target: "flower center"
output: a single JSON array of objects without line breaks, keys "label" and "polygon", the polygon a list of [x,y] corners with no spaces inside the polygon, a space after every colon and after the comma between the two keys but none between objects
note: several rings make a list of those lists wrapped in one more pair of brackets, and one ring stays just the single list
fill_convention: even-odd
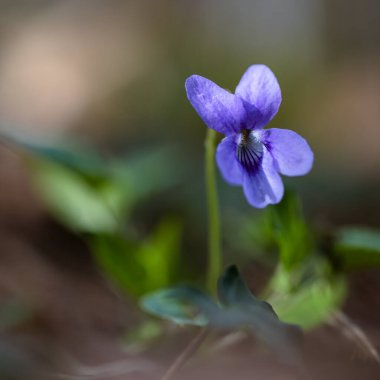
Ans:
[{"label": "flower center", "polygon": [[243,130],[238,136],[237,144],[236,157],[243,169],[251,173],[255,171],[260,163],[262,158],[263,152],[263,145],[258,139],[253,131]]}]

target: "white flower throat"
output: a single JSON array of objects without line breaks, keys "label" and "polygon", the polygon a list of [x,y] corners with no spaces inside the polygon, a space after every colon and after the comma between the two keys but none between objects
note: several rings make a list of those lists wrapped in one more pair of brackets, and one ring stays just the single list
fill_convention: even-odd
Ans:
[{"label": "white flower throat", "polygon": [[258,165],[261,161],[263,153],[263,144],[259,140],[255,132],[248,130],[244,130],[238,135],[237,142],[236,157],[239,162],[246,171],[251,172],[255,171]]}]

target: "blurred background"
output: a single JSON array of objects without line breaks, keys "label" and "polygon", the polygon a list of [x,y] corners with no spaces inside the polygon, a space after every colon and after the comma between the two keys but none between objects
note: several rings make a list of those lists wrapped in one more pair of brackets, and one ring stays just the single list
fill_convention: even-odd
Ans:
[{"label": "blurred background", "polygon": [[[267,64],[278,77],[284,100],[270,127],[293,129],[307,139],[315,153],[315,165],[310,175],[285,181],[298,195],[308,226],[315,236],[317,250],[329,245],[335,230],[347,225],[380,228],[380,127],[380,3],[376,0],[280,0],[253,1],[201,0],[107,0],[0,0],[0,130],[3,141],[0,146],[0,283],[1,314],[0,369],[4,378],[43,378],[72,370],[92,377],[89,365],[96,366],[94,378],[118,379],[162,361],[164,366],[187,338],[188,331],[167,339],[140,356],[129,352],[124,337],[138,328],[142,317],[135,301],[138,296],[178,280],[202,284],[206,263],[207,225],[203,165],[203,144],[206,128],[187,100],[183,82],[193,73],[204,76],[233,91],[244,71],[253,63]],[[230,187],[218,178],[226,260],[244,263],[251,287],[260,290],[274,266],[264,258],[258,268],[253,263],[266,248],[257,231],[239,239],[264,213],[248,207],[240,188]],[[347,311],[366,327],[379,346],[379,270],[368,268],[349,276]],[[327,378],[358,378],[378,378],[379,372],[372,359],[358,359],[348,368],[338,367],[353,353],[338,346],[328,351],[329,357],[340,356],[334,364],[331,360],[321,370]],[[311,333],[310,353],[313,364],[317,347],[332,345],[329,329]],[[267,362],[260,355],[256,365],[266,378],[285,378],[267,371]],[[134,251],[135,257],[128,257],[108,259],[118,252]],[[159,327],[153,323],[149,330],[153,336]],[[112,370],[103,366],[112,360]]]},{"label": "blurred background", "polygon": [[[312,202],[307,202],[322,218],[328,213],[336,218],[375,223],[379,206],[377,173],[380,162],[378,151],[379,131],[376,122],[379,117],[380,82],[379,77],[379,8],[377,1],[351,2],[313,0],[307,1],[185,1],[1,1],[0,113],[2,121],[10,123],[12,129],[51,139],[64,137],[70,140],[86,140],[103,150],[128,150],[165,144],[178,146],[181,156],[175,161],[186,162],[201,178],[202,142],[205,131],[203,125],[188,103],[184,90],[184,81],[190,74],[197,73],[233,90],[245,69],[253,63],[265,63],[276,73],[283,92],[283,105],[271,126],[294,129],[309,140],[317,158],[313,173],[299,182]],[[187,184],[196,187],[200,180]],[[241,192],[231,191],[239,199]]]}]

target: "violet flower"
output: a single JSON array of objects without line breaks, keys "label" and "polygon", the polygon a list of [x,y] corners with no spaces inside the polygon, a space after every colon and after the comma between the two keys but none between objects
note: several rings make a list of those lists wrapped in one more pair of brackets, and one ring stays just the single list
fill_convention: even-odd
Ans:
[{"label": "violet flower", "polygon": [[188,98],[192,105],[208,127],[227,136],[217,146],[216,160],[222,175],[227,182],[233,185],[242,185],[248,202],[253,206],[259,208],[278,203],[283,197],[284,187],[280,174],[288,176],[296,176],[303,175],[309,172],[313,163],[313,153],[305,139],[291,130],[273,128],[269,129],[262,129],[268,124],[278,111],[281,101],[281,91],[277,80],[272,71],[266,65],[253,65],[246,71],[235,90],[235,94],[230,93],[204,77],[193,75],[186,80],[186,89]]}]

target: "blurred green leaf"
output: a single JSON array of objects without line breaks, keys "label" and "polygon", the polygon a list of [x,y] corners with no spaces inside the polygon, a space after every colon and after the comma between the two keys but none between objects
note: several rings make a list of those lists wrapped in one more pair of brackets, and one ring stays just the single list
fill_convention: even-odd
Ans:
[{"label": "blurred green leaf", "polygon": [[110,169],[112,173],[112,178],[123,187],[125,187],[129,190],[127,195],[130,203],[135,203],[140,200],[152,195],[152,194],[166,189],[177,184],[181,176],[177,161],[172,158],[176,156],[174,150],[167,147],[159,147],[159,148],[140,150],[136,153],[127,157],[117,159],[113,161]]},{"label": "blurred green leaf", "polygon": [[218,291],[219,297],[225,306],[221,322],[222,326],[229,323],[238,326],[242,326],[246,325],[250,327],[253,333],[280,355],[292,361],[298,361],[299,357],[299,347],[301,336],[301,331],[297,326],[280,321],[273,308],[268,302],[260,300],[254,296],[242,278],[236,266],[232,265],[227,268],[218,281]]},{"label": "blurred green leaf", "polygon": [[23,144],[24,148],[28,148],[31,152],[36,154],[42,158],[49,160],[73,170],[84,175],[99,177],[104,176],[106,171],[106,165],[103,159],[87,147],[71,147],[71,149],[60,147],[39,145],[35,144]]},{"label": "blurred green leaf", "polygon": [[104,235],[98,234],[93,236],[89,237],[89,242],[98,264],[104,273],[118,286],[129,294],[138,294],[146,287],[146,282],[144,268],[142,267],[138,257],[139,247],[138,243],[133,241],[128,240],[119,235]]},{"label": "blurred green leaf", "polygon": [[110,159],[106,162],[92,150],[86,147],[49,146],[18,138],[10,140],[31,154],[31,171],[32,177],[35,181],[37,189],[51,210],[60,220],[71,228],[80,232],[103,233],[115,232],[127,218],[132,209],[138,202],[178,183],[180,171],[172,159],[173,151],[166,147],[148,149],[126,157]]},{"label": "blurred green leaf", "polygon": [[218,281],[218,296],[222,303],[226,305],[232,305],[245,304],[254,305],[257,307],[265,309],[275,315],[274,311],[270,304],[255,297],[241,277],[238,270],[236,266],[232,265],[226,269],[220,277]]},{"label": "blurred green leaf", "polygon": [[356,227],[348,227],[340,230],[337,234],[334,248],[344,268],[349,270],[356,269],[360,269],[370,267],[380,267],[380,231]]},{"label": "blurred green leaf", "polygon": [[162,324],[158,321],[151,318],[152,319],[145,319],[139,326],[135,327],[129,331],[127,335],[125,340],[126,344],[126,350],[130,353],[137,353],[142,351],[151,343],[156,340],[163,335],[164,331]]},{"label": "blurred green leaf", "polygon": [[222,274],[218,282],[218,291],[223,305],[218,305],[206,294],[195,288],[183,286],[160,290],[150,295],[145,296],[140,302],[145,311],[178,324],[187,324],[198,325],[200,317],[203,326],[208,320],[208,326],[225,331],[243,328],[247,328],[279,354],[289,360],[298,360],[299,350],[300,328],[281,322],[269,304],[254,297],[240,276],[239,272],[235,266],[231,266]]},{"label": "blurred green leaf", "polygon": [[283,200],[280,204],[273,207],[269,207],[257,222],[257,226],[252,228],[251,239],[251,245],[254,241],[253,237],[257,238],[261,248],[267,251],[275,248],[279,250],[280,262],[270,281],[265,293],[281,319],[286,322],[296,324],[307,329],[312,328],[326,321],[334,311],[341,307],[346,295],[346,281],[342,275],[333,271],[331,264],[326,258],[317,251],[312,233],[303,216],[299,201],[293,193],[287,191]]},{"label": "blurred green leaf", "polygon": [[179,262],[182,227],[178,220],[174,218],[164,218],[159,224],[151,235],[140,242],[127,239],[120,235],[101,235],[93,236],[90,240],[91,247],[99,264],[108,276],[112,279],[123,289],[129,294],[137,296],[161,287],[168,286],[175,278],[178,274],[179,270],[178,266]]},{"label": "blurred green leaf", "polygon": [[289,270],[296,266],[300,265],[305,258],[311,253],[312,243],[312,238],[308,227],[303,217],[299,201],[295,194],[287,192],[282,202],[278,205],[270,209],[274,239],[278,245],[281,262],[286,269]]},{"label": "blurred green leaf", "polygon": [[177,218],[171,218],[165,217],[160,223],[150,238],[145,241],[141,246],[138,254],[140,261],[145,269],[148,285],[145,291],[151,291],[160,287],[167,286],[173,282],[178,275],[180,270],[179,265],[180,250],[182,233],[182,225]]},{"label": "blurred green leaf", "polygon": [[168,320],[176,324],[183,325],[189,325],[202,326],[206,325],[208,321],[204,314],[200,311],[199,304],[207,304],[209,308],[216,308],[216,306],[208,296],[196,289],[188,287],[173,287],[175,288],[162,289],[143,297],[140,302],[141,307],[147,312],[158,317]]},{"label": "blurred green leaf", "polygon": [[[41,143],[22,135],[17,136],[8,134],[5,136],[0,134],[0,136],[10,143],[15,145],[25,150],[35,156],[45,161],[50,161],[70,169],[80,174],[87,179],[98,179],[116,182],[120,186],[124,188],[126,184],[130,194],[133,193],[133,197],[139,199],[151,194],[152,192],[164,189],[177,183],[180,175],[181,170],[178,166],[178,161],[172,160],[176,155],[176,151],[168,146],[152,147],[141,149],[127,156],[113,157],[107,160],[101,155],[89,146],[82,144],[69,144],[65,143],[55,144],[49,142]],[[131,194],[126,195],[130,198]]]},{"label": "blurred green leaf", "polygon": [[296,195],[287,190],[280,204],[268,207],[263,212],[260,216],[253,219],[251,218],[247,221],[243,229],[244,233],[243,241],[245,241],[246,248],[250,249],[251,246],[258,247],[265,251],[272,250],[278,251],[281,263],[288,271],[300,265],[313,251],[313,237],[308,225],[304,219],[300,203]]},{"label": "blurred green leaf", "polygon": [[88,146],[76,144],[57,144],[50,142],[41,143],[25,135],[12,133],[8,132],[0,134],[0,137],[9,143],[21,148],[41,159],[51,161],[64,166],[84,175],[94,176],[96,177],[104,175],[107,166],[102,158],[93,150]]},{"label": "blurred green leaf", "polygon": [[36,187],[49,209],[59,220],[70,228],[79,232],[90,233],[87,237],[100,265],[116,283],[131,294],[138,295],[169,284],[178,273],[178,260],[182,228],[178,221],[167,218],[161,222],[155,231],[141,242],[125,237],[123,228],[131,210],[140,201],[177,183],[180,171],[172,170],[178,163],[172,160],[173,152],[166,147],[142,150],[131,156],[109,160],[106,165],[95,152],[86,148],[81,149],[44,145],[25,139],[7,139],[31,153],[31,173]]},{"label": "blurred green leaf", "polygon": [[120,210],[121,195],[115,192],[110,196],[112,190],[107,183],[99,184],[97,188],[89,185],[81,175],[65,167],[51,161],[39,160],[34,163],[34,181],[37,188],[48,206],[59,219],[71,228],[79,231],[96,233],[117,231],[118,225],[118,216],[117,211]]},{"label": "blurred green leaf", "polygon": [[343,276],[335,274],[334,276],[328,276],[324,269],[326,264],[322,261],[319,263],[314,261],[313,265],[322,267],[320,268],[315,268],[311,276],[302,281],[302,269],[299,273],[289,272],[280,266],[272,279],[271,285],[272,292],[270,300],[280,318],[285,322],[297,324],[306,329],[310,329],[326,321],[335,311],[341,307],[346,295],[346,282]]}]

